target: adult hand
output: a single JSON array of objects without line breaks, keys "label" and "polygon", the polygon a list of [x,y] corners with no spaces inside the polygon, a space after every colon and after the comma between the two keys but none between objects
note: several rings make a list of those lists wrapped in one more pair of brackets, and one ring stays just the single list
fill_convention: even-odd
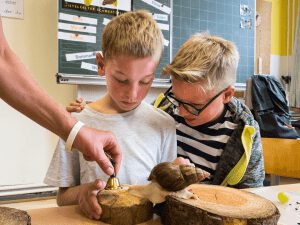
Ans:
[{"label": "adult hand", "polygon": [[104,189],[106,184],[105,183],[105,182],[98,179],[94,181],[94,182],[81,185],[78,194],[78,203],[81,209],[85,215],[91,219],[94,219],[99,220],[102,213],[102,210],[97,200],[97,196],[98,192]]},{"label": "adult hand", "polygon": [[[115,137],[111,132],[107,131],[102,131],[87,127],[83,126],[79,131],[73,143],[73,147],[80,149],[83,154],[85,159],[90,161],[92,160],[96,161],[104,172],[109,175],[112,175],[114,171],[117,173],[119,169],[121,161],[122,155],[120,148]],[[105,153],[109,154],[115,162],[115,167],[113,167]]]}]

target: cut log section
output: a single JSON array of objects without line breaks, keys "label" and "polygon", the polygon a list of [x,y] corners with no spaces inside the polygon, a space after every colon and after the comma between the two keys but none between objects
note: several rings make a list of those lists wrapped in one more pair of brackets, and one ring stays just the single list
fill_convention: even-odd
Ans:
[{"label": "cut log section", "polygon": [[183,225],[181,224],[190,225],[277,225],[280,215],[278,210],[274,204],[270,201],[250,192],[240,190],[221,186],[207,185],[195,184],[188,187],[188,189],[198,196],[200,199],[189,199],[187,200],[178,198],[174,196],[169,196],[167,197],[164,209],[162,213],[162,220],[164,225]]},{"label": "cut log section", "polygon": [[31,219],[27,212],[25,211],[12,208],[4,207],[0,207],[0,225],[30,225],[31,223]]},{"label": "cut log section", "polygon": [[144,222],[153,218],[153,205],[148,199],[135,196],[128,193],[128,187],[122,187],[122,189],[114,190],[104,190],[99,193],[97,197],[100,205],[102,209],[102,214],[100,220],[107,223],[114,225],[132,225]]}]

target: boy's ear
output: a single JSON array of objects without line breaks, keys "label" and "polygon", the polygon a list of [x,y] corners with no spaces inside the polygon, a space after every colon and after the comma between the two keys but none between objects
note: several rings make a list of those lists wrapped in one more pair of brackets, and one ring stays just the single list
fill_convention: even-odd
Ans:
[{"label": "boy's ear", "polygon": [[235,90],[234,87],[235,86],[230,85],[224,92],[224,98],[223,103],[225,104],[229,102],[230,102],[230,101],[234,95]]},{"label": "boy's ear", "polygon": [[98,73],[100,76],[104,76],[105,74],[105,67],[104,60],[103,56],[99,53],[96,53],[96,61],[98,68]]}]

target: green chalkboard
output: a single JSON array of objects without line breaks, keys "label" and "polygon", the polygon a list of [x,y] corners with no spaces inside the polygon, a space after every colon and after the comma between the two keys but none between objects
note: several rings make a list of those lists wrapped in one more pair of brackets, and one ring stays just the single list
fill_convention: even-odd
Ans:
[{"label": "green chalkboard", "polygon": [[[162,29],[165,41],[164,52],[155,75],[155,81],[156,85],[169,83],[169,78],[161,77],[160,73],[163,66],[170,62],[172,43],[171,36],[172,12],[162,11],[160,7],[155,7],[161,5],[171,10],[172,4],[171,0],[161,0],[157,1],[147,0],[118,0],[118,4],[122,1],[127,1],[123,8],[119,8],[119,10],[113,9],[113,4],[110,9],[102,6],[103,2],[108,0],[59,0],[58,15],[58,66],[57,83],[82,84],[97,84],[106,83],[97,75],[95,59],[96,51],[101,51],[101,39],[102,31],[106,24],[112,17],[125,12],[129,10],[145,9],[151,12]],[[85,5],[88,1],[93,3],[89,6]]]}]

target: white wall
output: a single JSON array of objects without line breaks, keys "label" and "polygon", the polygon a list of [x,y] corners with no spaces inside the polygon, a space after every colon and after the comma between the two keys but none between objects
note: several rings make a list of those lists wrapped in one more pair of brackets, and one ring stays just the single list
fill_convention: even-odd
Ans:
[{"label": "white wall", "polygon": [[[57,70],[57,1],[49,0],[35,1],[37,0],[24,0],[24,20],[9,18],[3,18],[4,32],[11,47],[26,65],[33,75],[33,78],[52,96],[59,102],[64,105],[74,99],[76,90],[75,86],[56,85],[55,74]],[[0,122],[1,126],[0,133],[0,138],[1,142],[0,149],[1,154],[0,159],[0,188],[5,185],[28,184],[39,184],[42,182],[57,141],[57,137],[14,110],[0,99]]]}]

